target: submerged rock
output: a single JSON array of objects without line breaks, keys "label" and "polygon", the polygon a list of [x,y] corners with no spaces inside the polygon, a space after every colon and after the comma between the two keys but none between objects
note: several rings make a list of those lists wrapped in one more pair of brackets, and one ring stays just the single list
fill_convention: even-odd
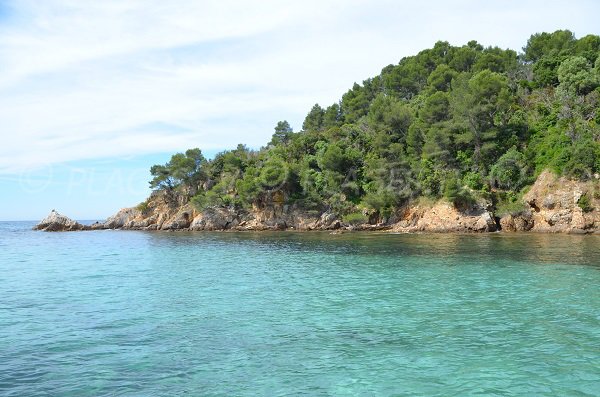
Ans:
[{"label": "submerged rock", "polygon": [[90,227],[81,224],[71,219],[66,216],[60,214],[56,211],[52,210],[49,215],[39,222],[34,228],[34,230],[49,231],[68,231],[89,230]]}]

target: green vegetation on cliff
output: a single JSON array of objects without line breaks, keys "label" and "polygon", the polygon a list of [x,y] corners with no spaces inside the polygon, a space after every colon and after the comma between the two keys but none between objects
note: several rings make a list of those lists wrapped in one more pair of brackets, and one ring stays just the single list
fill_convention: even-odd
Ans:
[{"label": "green vegetation on cliff", "polygon": [[455,204],[467,204],[481,197],[503,202],[510,206],[541,170],[549,168],[560,174],[579,179],[589,179],[600,170],[600,36],[590,35],[577,39],[569,30],[531,35],[521,54],[496,47],[484,47],[473,40],[460,48],[441,41],[430,48],[384,68],[379,75],[356,84],[344,94],[339,102],[326,107],[315,104],[309,111],[299,132],[294,132],[287,121],[277,122],[270,144],[259,150],[250,150],[242,144],[207,161],[198,148],[174,155],[169,163],[151,167],[151,188],[184,193],[200,209],[212,206],[231,206],[239,208],[272,201],[297,205],[307,210],[330,210],[358,222],[366,212],[384,220],[396,209],[411,200],[421,197],[436,199],[444,197]]}]

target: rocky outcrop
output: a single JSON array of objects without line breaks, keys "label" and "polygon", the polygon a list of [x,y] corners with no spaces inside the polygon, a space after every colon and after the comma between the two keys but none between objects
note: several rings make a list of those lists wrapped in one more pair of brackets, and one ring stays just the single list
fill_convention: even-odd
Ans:
[{"label": "rocky outcrop", "polygon": [[[189,228],[194,218],[195,211],[193,209],[190,205],[185,205],[181,208],[171,216],[166,218],[164,222],[160,226],[160,230],[176,230]],[[149,223],[147,225],[143,222],[138,226],[146,227],[150,226],[150,222],[154,219],[159,219],[159,217],[152,217],[145,223]],[[156,225],[158,229],[158,224],[156,224]]]},{"label": "rocky outcrop", "polygon": [[207,231],[216,230],[224,230],[236,228],[242,223],[240,213],[227,208],[211,208],[201,213],[194,217],[189,226],[190,230],[198,231],[203,230]]},{"label": "rocky outcrop", "polygon": [[500,224],[500,228],[502,231],[513,232],[519,232],[528,231],[532,229],[534,222],[530,211],[528,211],[518,214],[508,214],[502,217],[499,222]]},{"label": "rocky outcrop", "polygon": [[34,228],[34,230],[51,231],[72,231],[87,230],[91,228],[81,224],[65,216],[60,214],[56,211],[52,210],[49,215],[39,222]]},{"label": "rocky outcrop", "polygon": [[523,198],[528,209],[520,214],[506,215],[499,220],[503,231],[528,231],[556,233],[591,233],[600,230],[600,217],[598,196],[600,192],[598,179],[594,178],[590,181],[584,182],[571,180],[563,177],[559,177],[549,171],[543,171]]},{"label": "rocky outcrop", "polygon": [[432,206],[410,206],[404,209],[400,221],[393,225],[392,231],[397,232],[489,232],[497,230],[497,225],[491,212],[487,210],[487,204],[477,204],[461,211],[453,205],[446,202],[439,202]]},{"label": "rocky outcrop", "polygon": [[241,220],[238,230],[297,230],[301,231],[318,230],[334,230],[341,227],[341,222],[335,214],[329,211],[322,213],[308,211],[295,206],[276,204],[268,204],[261,206],[254,206],[250,212]]},{"label": "rocky outcrop", "polygon": [[134,218],[139,215],[139,211],[134,208],[124,208],[119,211],[114,215],[110,217],[105,221],[103,225],[105,229],[118,229],[131,226]]},{"label": "rocky outcrop", "polygon": [[201,212],[197,211],[188,201],[187,197],[165,192],[154,192],[146,202],[137,207],[122,209],[102,223],[84,226],[54,211],[35,228],[49,231],[115,229],[144,230],[191,230],[195,231],[248,230],[389,230],[397,232],[491,232],[499,230],[507,232],[523,232],[527,231],[544,232],[589,233],[600,230],[600,192],[598,179],[586,182],[579,182],[557,177],[548,171],[541,174],[524,198],[525,210],[504,216],[498,220],[494,216],[491,203],[483,201],[461,208],[444,201],[430,204],[409,204],[382,222],[378,214],[366,214],[365,218],[371,221],[363,224],[347,224],[333,211],[309,211],[294,205],[285,204],[282,194],[267,198],[245,210],[222,207],[209,208]]}]

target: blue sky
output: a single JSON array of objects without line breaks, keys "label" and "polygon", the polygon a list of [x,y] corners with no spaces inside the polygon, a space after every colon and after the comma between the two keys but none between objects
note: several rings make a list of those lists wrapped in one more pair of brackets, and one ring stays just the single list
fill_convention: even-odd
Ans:
[{"label": "blue sky", "polygon": [[578,36],[600,33],[600,3],[595,1],[424,1],[360,0],[246,1],[143,1],[26,0],[0,2],[0,155],[0,220],[38,219],[54,208],[77,219],[100,219],[143,200],[147,195],[148,168],[153,164],[166,162],[172,153],[199,146],[208,156],[241,143],[257,148],[268,141],[277,121],[285,118],[298,130],[307,111],[316,102],[326,106],[337,101],[353,83],[378,74],[381,68],[444,39],[457,46],[476,38],[480,43],[519,50],[532,33],[568,28]]}]

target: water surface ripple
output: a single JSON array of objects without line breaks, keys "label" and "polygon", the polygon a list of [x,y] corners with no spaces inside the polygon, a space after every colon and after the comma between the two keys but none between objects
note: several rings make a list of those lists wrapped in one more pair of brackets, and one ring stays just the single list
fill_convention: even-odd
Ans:
[{"label": "water surface ripple", "polygon": [[415,235],[292,233],[176,233],[105,231],[70,233],[31,232],[29,223],[0,223],[0,395],[5,397],[42,396],[572,396],[600,396],[600,236],[538,235]]}]

